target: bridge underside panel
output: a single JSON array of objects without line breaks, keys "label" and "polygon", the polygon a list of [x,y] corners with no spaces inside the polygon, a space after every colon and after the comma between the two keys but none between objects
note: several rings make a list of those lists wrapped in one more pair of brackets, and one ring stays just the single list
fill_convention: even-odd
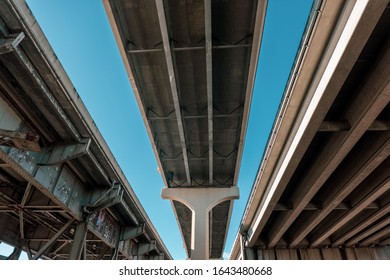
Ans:
[{"label": "bridge underside panel", "polygon": [[[272,259],[281,257],[325,259],[328,252],[336,252],[339,259],[389,259],[390,231],[390,90],[390,43],[389,39],[390,5],[388,1],[346,3],[341,1],[339,15],[332,10],[335,6],[324,0],[313,11],[299,54],[304,54],[306,60],[296,62],[300,72],[292,72],[288,83],[295,83],[294,87],[287,87],[283,103],[290,104],[298,101],[300,96],[304,96],[294,116],[291,106],[278,113],[282,121],[280,127],[274,127],[275,140],[269,143],[251,197],[258,197],[249,203],[241,227],[241,235],[236,241],[231,258],[237,258],[242,252],[238,248],[245,247],[259,259],[272,255]],[[300,85],[308,75],[312,75],[309,88]],[[318,36],[326,33],[328,27],[331,33],[326,41]],[[334,26],[325,20],[329,14]],[[317,29],[311,33],[310,28],[314,23]],[[314,58],[321,58],[317,64],[313,64]],[[325,46],[326,52],[316,51]],[[356,26],[348,31],[346,26]],[[340,57],[334,59],[338,50]]]},{"label": "bridge underside panel", "polygon": [[224,240],[227,231],[228,219],[226,213],[228,212],[231,205],[232,201],[225,201],[215,206],[210,212],[210,229],[211,234],[210,239],[210,259],[217,259],[221,257],[221,251],[222,253],[225,245]]},{"label": "bridge underside panel", "polygon": [[[209,182],[209,141],[207,81],[206,69],[205,18],[204,1],[163,1],[166,24],[169,40],[169,49],[174,67],[174,72],[170,72],[166,62],[166,56],[157,9],[155,1],[119,1],[109,1],[129,64],[131,68],[141,105],[145,115],[147,127],[151,129],[152,141],[155,145],[161,165],[169,187],[188,186],[232,186],[233,182],[246,95],[245,94],[247,84],[255,15],[257,5],[256,1],[243,2],[239,1],[213,2],[212,7],[212,94],[213,152],[215,173],[213,182]],[[175,79],[177,90],[173,90],[170,81],[173,75]],[[190,172],[190,181],[187,176],[186,164]],[[175,107],[175,97],[177,93],[178,107]],[[186,132],[181,139],[181,128]],[[187,156],[183,153],[183,140]],[[181,118],[177,117],[179,107]],[[232,12],[237,16],[231,17]]]},{"label": "bridge underside panel", "polygon": [[185,247],[187,250],[187,255],[190,256],[191,244],[192,221],[192,211],[185,205],[177,201],[172,201],[173,205],[174,205],[174,209],[176,209],[176,214],[178,222],[182,235]]},{"label": "bridge underside panel", "polygon": [[[352,232],[358,225],[371,220],[370,228],[380,223],[384,226],[380,230],[389,229],[388,212],[390,200],[389,172],[390,168],[390,134],[389,127],[375,128],[376,123],[389,123],[390,117],[388,74],[390,61],[388,36],[390,32],[385,28],[389,23],[389,9],[386,9],[380,18],[377,25],[354,65],[323,121],[341,122],[348,119],[348,128],[342,129],[318,130],[277,203],[284,208],[275,208],[259,239],[270,241],[273,247],[289,245],[295,247],[311,245],[329,246],[333,244],[350,246],[360,244],[364,240],[354,241]],[[332,160],[339,154],[344,140],[348,151],[337,165],[332,166]],[[294,206],[306,202],[310,204],[295,218]],[[375,240],[366,244],[379,244],[390,237],[389,230]],[[326,179],[314,179],[314,175],[324,178],[327,171],[321,171],[317,166],[326,170],[333,169]],[[386,209],[382,217],[376,220],[369,218]],[[287,221],[290,225],[287,230],[282,229],[282,221]],[[307,187],[308,193],[304,194],[300,188]],[[317,181],[324,180],[320,188]],[[358,134],[354,132],[365,126]],[[310,189],[308,184],[313,184]],[[333,158],[328,156],[334,154]]]},{"label": "bridge underside panel", "polygon": [[[207,1],[201,0],[189,1],[167,0],[130,1],[122,0],[105,0],[106,9],[132,83],[134,93],[138,102],[165,183],[167,188],[192,187],[209,188],[233,187],[237,182],[248,116],[262,28],[265,1]],[[211,216],[212,241],[210,251],[210,258],[221,258],[233,203],[227,202],[213,209]],[[189,254],[189,237],[191,221],[185,207],[174,201],[173,206]]]}]

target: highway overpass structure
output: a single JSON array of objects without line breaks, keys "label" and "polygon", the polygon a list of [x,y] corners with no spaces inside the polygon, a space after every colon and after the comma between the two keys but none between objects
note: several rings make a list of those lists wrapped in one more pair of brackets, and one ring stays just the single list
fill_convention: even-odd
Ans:
[{"label": "highway overpass structure", "polygon": [[333,1],[315,1],[315,2],[277,115],[231,252],[230,259],[390,259],[390,103],[390,8],[389,1]]},{"label": "highway overpass structure", "polygon": [[18,259],[22,250],[27,252],[29,259],[135,259],[150,260],[171,259],[171,256],[136,196],[101,135],[27,5],[24,1],[10,0],[0,0],[0,241],[12,245],[15,249],[11,255],[1,257],[7,259]]},{"label": "highway overpass structure", "polygon": [[[315,0],[299,50],[232,249],[229,259],[390,259],[389,182],[390,91],[389,44],[390,9],[388,0]],[[223,253],[234,200],[239,197],[238,179],[266,11],[267,1],[212,0],[103,0],[104,5],[147,130],[165,185],[161,196],[171,201],[189,259],[220,259]],[[16,248],[7,259],[17,259],[23,249],[31,259],[172,259],[169,253],[99,132],[25,2],[16,0],[0,0],[0,240]]]},{"label": "highway overpass structure", "polygon": [[261,40],[267,1],[243,1],[239,0],[223,1],[173,1],[153,0],[143,1],[103,0],[104,4],[150,139],[152,144],[165,185],[162,194],[163,198],[170,199],[184,242],[188,258],[193,259],[221,259],[223,253],[233,205],[233,199],[239,198],[238,179]]}]

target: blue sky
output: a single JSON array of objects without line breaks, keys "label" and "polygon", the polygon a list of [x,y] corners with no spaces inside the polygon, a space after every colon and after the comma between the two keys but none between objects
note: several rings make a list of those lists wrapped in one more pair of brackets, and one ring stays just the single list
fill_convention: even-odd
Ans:
[{"label": "blue sky", "polygon": [[[161,199],[161,190],[164,186],[161,176],[157,171],[157,163],[129,82],[101,0],[27,0],[29,6],[82,99],[150,218],[174,259],[185,259],[186,255],[182,245],[183,244],[170,202]],[[269,0],[251,109],[249,122],[239,180],[241,199],[235,201],[230,228],[225,249],[225,257],[230,252],[262,155],[271,128],[296,54],[313,0]]]}]

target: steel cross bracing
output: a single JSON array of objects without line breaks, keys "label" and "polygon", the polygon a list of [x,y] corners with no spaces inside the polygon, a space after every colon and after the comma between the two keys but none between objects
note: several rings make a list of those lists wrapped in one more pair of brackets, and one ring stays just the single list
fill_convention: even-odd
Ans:
[{"label": "steel cross bracing", "polygon": [[54,53],[24,1],[0,0],[0,7],[0,241],[15,247],[14,253],[4,258],[17,259],[23,249],[30,259],[170,259],[171,257],[108,148],[74,89],[64,70],[58,62]]}]

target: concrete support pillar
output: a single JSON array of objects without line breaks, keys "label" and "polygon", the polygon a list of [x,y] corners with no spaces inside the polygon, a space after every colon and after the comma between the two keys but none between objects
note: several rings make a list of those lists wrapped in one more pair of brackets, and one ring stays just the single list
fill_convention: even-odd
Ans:
[{"label": "concrete support pillar", "polygon": [[209,213],[212,208],[222,202],[239,198],[239,190],[237,186],[229,188],[214,188],[210,187],[198,188],[164,188],[162,191],[162,198],[181,202],[192,210],[192,223],[191,246],[191,254],[190,259],[195,260],[205,260],[209,259],[209,246],[210,248],[209,239],[210,235],[209,228]]}]

